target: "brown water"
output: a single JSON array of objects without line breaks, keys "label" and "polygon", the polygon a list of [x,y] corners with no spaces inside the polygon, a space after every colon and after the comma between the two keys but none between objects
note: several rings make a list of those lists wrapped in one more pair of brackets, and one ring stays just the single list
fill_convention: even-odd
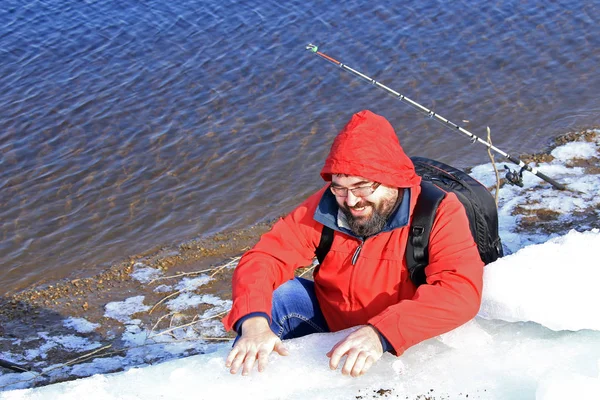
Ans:
[{"label": "brown water", "polygon": [[321,51],[374,78],[480,136],[490,126],[494,145],[513,155],[543,150],[554,136],[600,123],[600,8],[595,2],[514,0],[487,3],[424,1],[389,2],[353,0],[336,4],[324,1],[269,1],[131,0],[79,1],[3,0],[0,9],[0,272],[3,293],[11,293],[40,281],[90,275],[121,259],[150,249],[228,230],[240,229],[282,214],[320,186],[319,170],[334,136],[352,114],[367,107],[392,121],[408,154],[433,157],[462,167],[487,162],[485,147],[470,142],[368,84],[307,52],[304,47],[309,41],[319,45]]}]

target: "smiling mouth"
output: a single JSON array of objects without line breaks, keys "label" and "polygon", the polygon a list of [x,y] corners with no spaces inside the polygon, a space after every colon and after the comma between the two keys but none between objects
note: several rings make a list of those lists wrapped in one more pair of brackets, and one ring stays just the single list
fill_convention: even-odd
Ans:
[{"label": "smiling mouth", "polygon": [[351,207],[350,210],[351,213],[356,216],[363,216],[368,208],[368,206],[364,206],[362,207]]}]

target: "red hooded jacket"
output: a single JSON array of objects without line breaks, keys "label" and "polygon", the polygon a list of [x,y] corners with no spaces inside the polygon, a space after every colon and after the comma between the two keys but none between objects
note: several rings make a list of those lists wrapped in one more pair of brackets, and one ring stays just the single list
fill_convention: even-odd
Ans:
[{"label": "red hooded jacket", "polygon": [[[335,331],[358,325],[371,324],[389,341],[398,356],[411,346],[458,327],[477,315],[481,301],[483,264],[471,234],[465,210],[454,193],[448,193],[438,208],[429,243],[430,264],[425,268],[427,283],[416,288],[409,277],[404,256],[411,216],[420,190],[420,180],[411,161],[403,151],[393,128],[386,119],[369,111],[362,111],[354,115],[335,139],[320,175],[328,182],[335,173],[359,176],[404,191],[403,199],[381,232],[364,240],[337,224],[337,203],[327,185],[307,199],[288,215],[276,223],[240,261],[233,275],[233,307],[222,322],[229,331],[241,317],[253,312],[270,314],[273,289],[293,278],[295,269],[311,265],[324,223],[335,231],[331,249],[314,275],[316,294],[330,330]],[[356,252],[359,256],[352,262]]]}]

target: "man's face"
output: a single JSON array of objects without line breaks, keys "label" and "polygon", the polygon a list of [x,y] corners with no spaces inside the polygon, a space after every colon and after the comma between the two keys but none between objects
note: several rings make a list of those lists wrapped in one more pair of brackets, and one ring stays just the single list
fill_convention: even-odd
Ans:
[{"label": "man's face", "polygon": [[[384,226],[398,199],[398,189],[394,188],[390,188],[383,185],[373,186],[376,182],[357,176],[337,175],[333,174],[331,185],[339,207],[346,216],[351,229],[357,236],[364,237],[370,236],[380,232]],[[364,194],[360,193],[356,195],[349,189],[355,189],[364,187],[356,192],[364,191]],[[375,190],[371,193],[371,187],[375,187]],[[338,192],[347,192],[345,195]]]}]

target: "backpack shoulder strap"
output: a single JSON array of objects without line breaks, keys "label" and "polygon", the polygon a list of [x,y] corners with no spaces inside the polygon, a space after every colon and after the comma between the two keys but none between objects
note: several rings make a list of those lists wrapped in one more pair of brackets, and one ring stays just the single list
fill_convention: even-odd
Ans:
[{"label": "backpack shoulder strap", "polygon": [[327,226],[323,225],[322,233],[319,244],[315,251],[315,254],[320,265],[331,248],[333,240],[334,233],[333,229]]},{"label": "backpack shoulder strap", "polygon": [[410,277],[413,282],[416,286],[426,283],[425,268],[429,262],[428,244],[432,227],[436,214],[439,205],[446,194],[443,190],[439,188],[430,182],[422,180],[421,185],[421,191],[419,196],[413,213],[405,255]]}]

